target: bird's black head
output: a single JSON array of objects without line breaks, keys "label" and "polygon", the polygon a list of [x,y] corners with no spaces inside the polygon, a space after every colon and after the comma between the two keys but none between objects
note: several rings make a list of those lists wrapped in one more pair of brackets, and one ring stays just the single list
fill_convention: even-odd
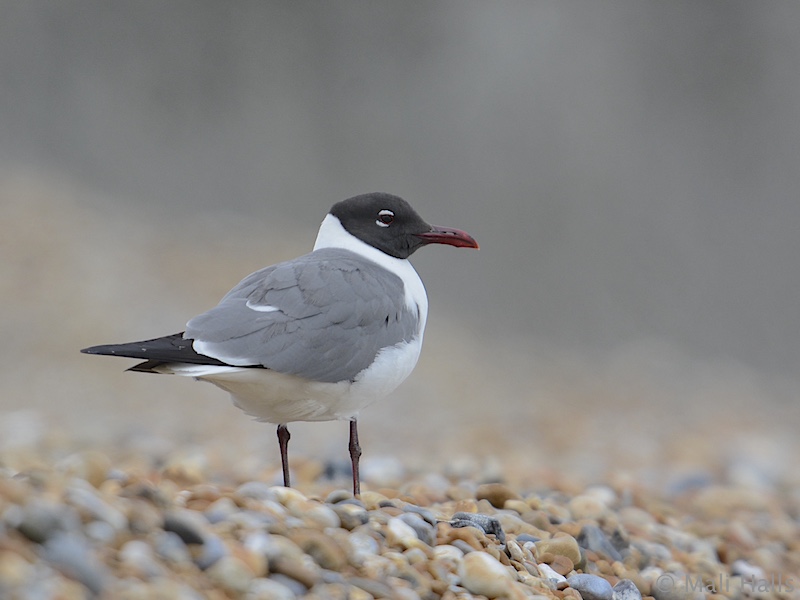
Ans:
[{"label": "bird's black head", "polygon": [[440,243],[463,247],[479,247],[474,239],[463,231],[432,226],[423,220],[413,208],[402,198],[386,193],[369,193],[356,196],[335,204],[330,210],[330,214],[338,218],[345,230],[355,237],[393,257],[405,259],[422,246],[431,243]]}]

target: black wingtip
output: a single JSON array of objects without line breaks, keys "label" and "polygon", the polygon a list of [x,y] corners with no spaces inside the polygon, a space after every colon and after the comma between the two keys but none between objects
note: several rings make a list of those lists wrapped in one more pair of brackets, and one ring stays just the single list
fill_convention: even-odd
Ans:
[{"label": "black wingtip", "polygon": [[182,332],[154,339],[121,344],[101,345],[81,349],[82,353],[94,355],[105,355],[130,358],[142,359],[149,362],[134,367],[134,371],[148,371],[156,363],[160,364],[173,362],[194,364],[230,366],[223,362],[211,357],[199,354],[193,350],[193,340],[184,338]]},{"label": "black wingtip", "polygon": [[95,355],[104,354],[102,351],[103,346],[91,346],[93,347],[89,347],[81,349],[80,352],[86,354],[91,354]]}]

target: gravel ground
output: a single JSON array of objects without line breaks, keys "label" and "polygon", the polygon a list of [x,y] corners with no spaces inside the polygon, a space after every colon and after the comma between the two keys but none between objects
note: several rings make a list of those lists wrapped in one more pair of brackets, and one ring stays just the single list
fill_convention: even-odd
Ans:
[{"label": "gravel ground", "polygon": [[662,345],[642,342],[596,357],[574,357],[537,347],[529,340],[494,340],[479,336],[433,300],[425,350],[415,373],[392,397],[366,410],[360,419],[363,495],[359,500],[348,494],[347,428],[342,423],[293,425],[291,461],[296,491],[281,488],[274,428],[247,420],[216,388],[176,378],[125,373],[126,361],[80,355],[79,347],[176,332],[187,318],[209,307],[242,276],[259,267],[302,253],[314,231],[294,235],[281,223],[257,223],[223,214],[172,221],[165,215],[142,215],[57,177],[31,173],[0,174],[0,295],[3,299],[0,354],[0,598],[396,598],[543,597],[623,600],[716,597],[800,598],[800,408],[797,382],[780,381],[727,362],[699,364]]},{"label": "gravel ground", "polygon": [[[42,463],[19,471],[6,467],[0,474],[0,594],[4,598],[259,598],[547,598],[585,600],[675,600],[704,597],[800,598],[800,486],[769,491],[688,479],[669,496],[655,495],[630,478],[581,488],[557,477],[530,482],[524,476],[497,481],[479,465],[463,463],[447,472],[409,472],[396,460],[385,458],[365,462],[366,485],[360,499],[342,489],[348,473],[338,465],[305,460],[293,464],[298,490],[266,483],[275,474],[258,472],[240,480],[208,469],[209,458],[202,453],[163,456],[158,461],[130,459],[119,464],[97,450],[48,459],[42,451],[14,460]],[[368,483],[377,472],[381,487]]]}]

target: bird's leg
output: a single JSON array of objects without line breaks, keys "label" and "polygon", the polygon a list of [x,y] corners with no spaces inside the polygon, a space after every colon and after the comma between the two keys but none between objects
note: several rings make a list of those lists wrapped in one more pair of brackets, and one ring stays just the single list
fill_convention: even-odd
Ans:
[{"label": "bird's leg", "polygon": [[355,496],[360,496],[360,491],[359,461],[361,454],[361,450],[358,439],[357,425],[357,421],[354,417],[350,422],[350,431],[349,450],[352,464],[353,482],[353,491]]},{"label": "bird's leg", "polygon": [[290,487],[290,480],[288,460],[288,443],[291,437],[288,428],[283,423],[277,426],[277,434],[279,443],[284,483],[284,487]]}]

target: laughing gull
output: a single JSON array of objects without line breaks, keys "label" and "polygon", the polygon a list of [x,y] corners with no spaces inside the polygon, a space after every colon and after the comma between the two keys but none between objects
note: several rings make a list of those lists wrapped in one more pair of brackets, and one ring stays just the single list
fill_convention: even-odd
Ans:
[{"label": "laughing gull", "polygon": [[286,423],[297,421],[350,420],[349,448],[352,465],[354,495],[360,494],[357,418],[360,409],[393,391],[412,371],[420,354],[429,303],[423,283],[407,258],[422,246],[433,243],[478,249],[478,243],[464,231],[428,225],[404,199],[383,192],[356,196],[335,204],[322,222],[312,253],[259,270],[244,278],[214,308],[188,321],[185,332],[145,341],[85,348],[84,353],[145,359],[129,371],[175,374],[207,381],[230,393],[235,405],[258,420],[276,424],[285,486],[290,486],[287,449],[290,436]]}]

